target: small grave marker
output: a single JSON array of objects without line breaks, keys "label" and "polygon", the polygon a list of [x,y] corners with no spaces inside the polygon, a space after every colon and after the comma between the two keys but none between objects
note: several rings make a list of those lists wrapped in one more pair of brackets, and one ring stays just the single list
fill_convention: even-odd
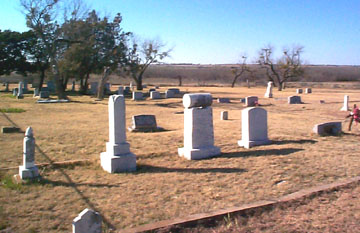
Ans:
[{"label": "small grave marker", "polygon": [[74,219],[72,224],[73,228],[73,233],[101,233],[102,231],[102,218],[100,214],[90,209],[86,208]]}]

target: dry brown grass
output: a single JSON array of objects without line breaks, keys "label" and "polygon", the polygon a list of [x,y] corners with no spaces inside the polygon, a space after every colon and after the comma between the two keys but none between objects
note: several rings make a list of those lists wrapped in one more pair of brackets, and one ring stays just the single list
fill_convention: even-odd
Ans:
[{"label": "dry brown grass", "polygon": [[[105,143],[108,139],[107,99],[99,102],[88,96],[74,96],[70,98],[76,102],[61,104],[36,104],[31,95],[26,95],[22,101],[0,95],[0,108],[21,108],[27,111],[22,113],[0,113],[0,126],[16,124],[24,131],[28,125],[33,127],[37,145],[36,158],[37,163],[78,159],[89,159],[90,163],[71,166],[43,167],[40,171],[44,181],[37,184],[22,185],[19,189],[10,189],[0,185],[0,218],[16,232],[36,229],[40,232],[70,232],[72,219],[85,208],[89,207],[97,210],[104,216],[106,226],[121,229],[161,220],[224,208],[279,196],[312,186],[359,175],[360,157],[353,151],[358,150],[360,126],[354,126],[352,133],[346,132],[347,124],[342,127],[346,133],[339,137],[320,137],[310,133],[315,124],[326,121],[343,121],[346,113],[340,111],[344,94],[349,94],[351,103],[360,103],[360,92],[337,89],[314,89],[311,95],[302,95],[303,105],[288,105],[286,97],[295,93],[295,89],[287,89],[282,92],[274,91],[274,99],[263,99],[265,88],[252,88],[184,87],[182,91],[197,92],[201,91],[213,93],[213,97],[232,97],[232,104],[213,104],[215,144],[221,148],[222,155],[212,159],[197,161],[187,161],[177,155],[177,148],[183,144],[183,114],[175,114],[184,110],[180,99],[151,100],[136,102],[126,99],[127,125],[131,126],[131,116],[138,114],[156,114],[158,125],[170,131],[151,133],[127,133],[132,153],[137,155],[138,171],[134,173],[116,174],[109,174],[102,170],[99,164],[99,154],[105,150]],[[245,149],[237,146],[237,140],[241,139],[241,111],[243,107],[238,98],[256,94],[260,99],[260,103],[268,112],[269,138],[275,142],[270,145]],[[22,146],[23,134],[0,134],[0,167],[19,166],[22,162]],[[229,111],[229,121],[220,121],[220,113],[223,109]],[[325,100],[326,104],[319,104],[320,99]],[[16,174],[15,169],[6,174]]]}]

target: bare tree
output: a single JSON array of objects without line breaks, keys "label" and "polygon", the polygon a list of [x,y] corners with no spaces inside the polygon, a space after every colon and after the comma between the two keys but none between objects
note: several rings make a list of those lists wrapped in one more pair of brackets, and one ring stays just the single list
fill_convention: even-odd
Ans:
[{"label": "bare tree", "polygon": [[234,79],[233,79],[231,87],[233,88],[234,87],[237,80],[239,78],[246,72],[250,72],[251,74],[251,71],[249,67],[246,62],[247,58],[246,56],[242,56],[242,65],[241,63],[240,67],[233,67],[231,68],[234,75]]},{"label": "bare tree", "polygon": [[165,58],[170,56],[171,49],[164,51],[162,49],[166,46],[159,39],[149,40],[145,40],[140,43],[141,48],[139,48],[139,45],[134,37],[132,39],[132,44],[129,48],[127,56],[127,63],[124,69],[127,74],[131,76],[131,78],[135,81],[137,86],[137,90],[143,90],[142,84],[143,76],[148,67],[152,64],[158,63]]},{"label": "bare tree", "polygon": [[269,81],[273,82],[275,86],[277,86],[279,91],[281,91],[283,86],[285,82],[292,78],[298,77],[304,74],[304,70],[302,65],[303,63],[301,59],[301,54],[303,51],[303,46],[294,46],[290,49],[286,48],[283,49],[283,54],[280,58],[275,61],[272,55],[274,48],[270,45],[269,45],[261,49],[259,53],[258,63],[266,70],[266,75]]}]

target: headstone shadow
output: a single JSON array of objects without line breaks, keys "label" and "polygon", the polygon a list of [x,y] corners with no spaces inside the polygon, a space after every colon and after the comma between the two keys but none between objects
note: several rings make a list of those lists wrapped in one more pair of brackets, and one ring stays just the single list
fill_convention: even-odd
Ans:
[{"label": "headstone shadow", "polygon": [[317,142],[316,140],[301,139],[299,140],[272,140],[272,144],[278,145],[291,144],[303,144],[308,143],[313,144]]},{"label": "headstone shadow", "polygon": [[195,173],[193,174],[202,173],[238,173],[247,172],[247,170],[246,169],[236,168],[179,168],[163,167],[150,165],[142,164],[138,164],[137,171],[133,174],[153,173]]},{"label": "headstone shadow", "polygon": [[305,149],[295,148],[281,148],[283,149],[279,149],[259,150],[252,150],[237,152],[223,153],[219,156],[217,157],[222,158],[227,158],[246,157],[251,157],[270,156],[280,156],[287,155],[304,150]]}]

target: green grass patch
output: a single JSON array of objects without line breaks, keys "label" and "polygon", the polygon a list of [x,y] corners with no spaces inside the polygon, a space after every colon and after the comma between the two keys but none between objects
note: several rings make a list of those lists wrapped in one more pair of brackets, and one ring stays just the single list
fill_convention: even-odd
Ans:
[{"label": "green grass patch", "polygon": [[7,188],[13,190],[21,190],[22,186],[22,185],[20,182],[19,184],[15,182],[12,176],[10,175],[5,175],[1,177],[1,183],[2,187]]},{"label": "green grass patch", "polygon": [[0,112],[7,113],[20,113],[25,112],[25,110],[20,108],[2,108],[1,110],[0,108]]},{"label": "green grass patch", "polygon": [[0,95],[0,97],[4,98],[8,98],[17,99],[15,98],[17,97],[12,94],[3,94],[5,95]]}]

